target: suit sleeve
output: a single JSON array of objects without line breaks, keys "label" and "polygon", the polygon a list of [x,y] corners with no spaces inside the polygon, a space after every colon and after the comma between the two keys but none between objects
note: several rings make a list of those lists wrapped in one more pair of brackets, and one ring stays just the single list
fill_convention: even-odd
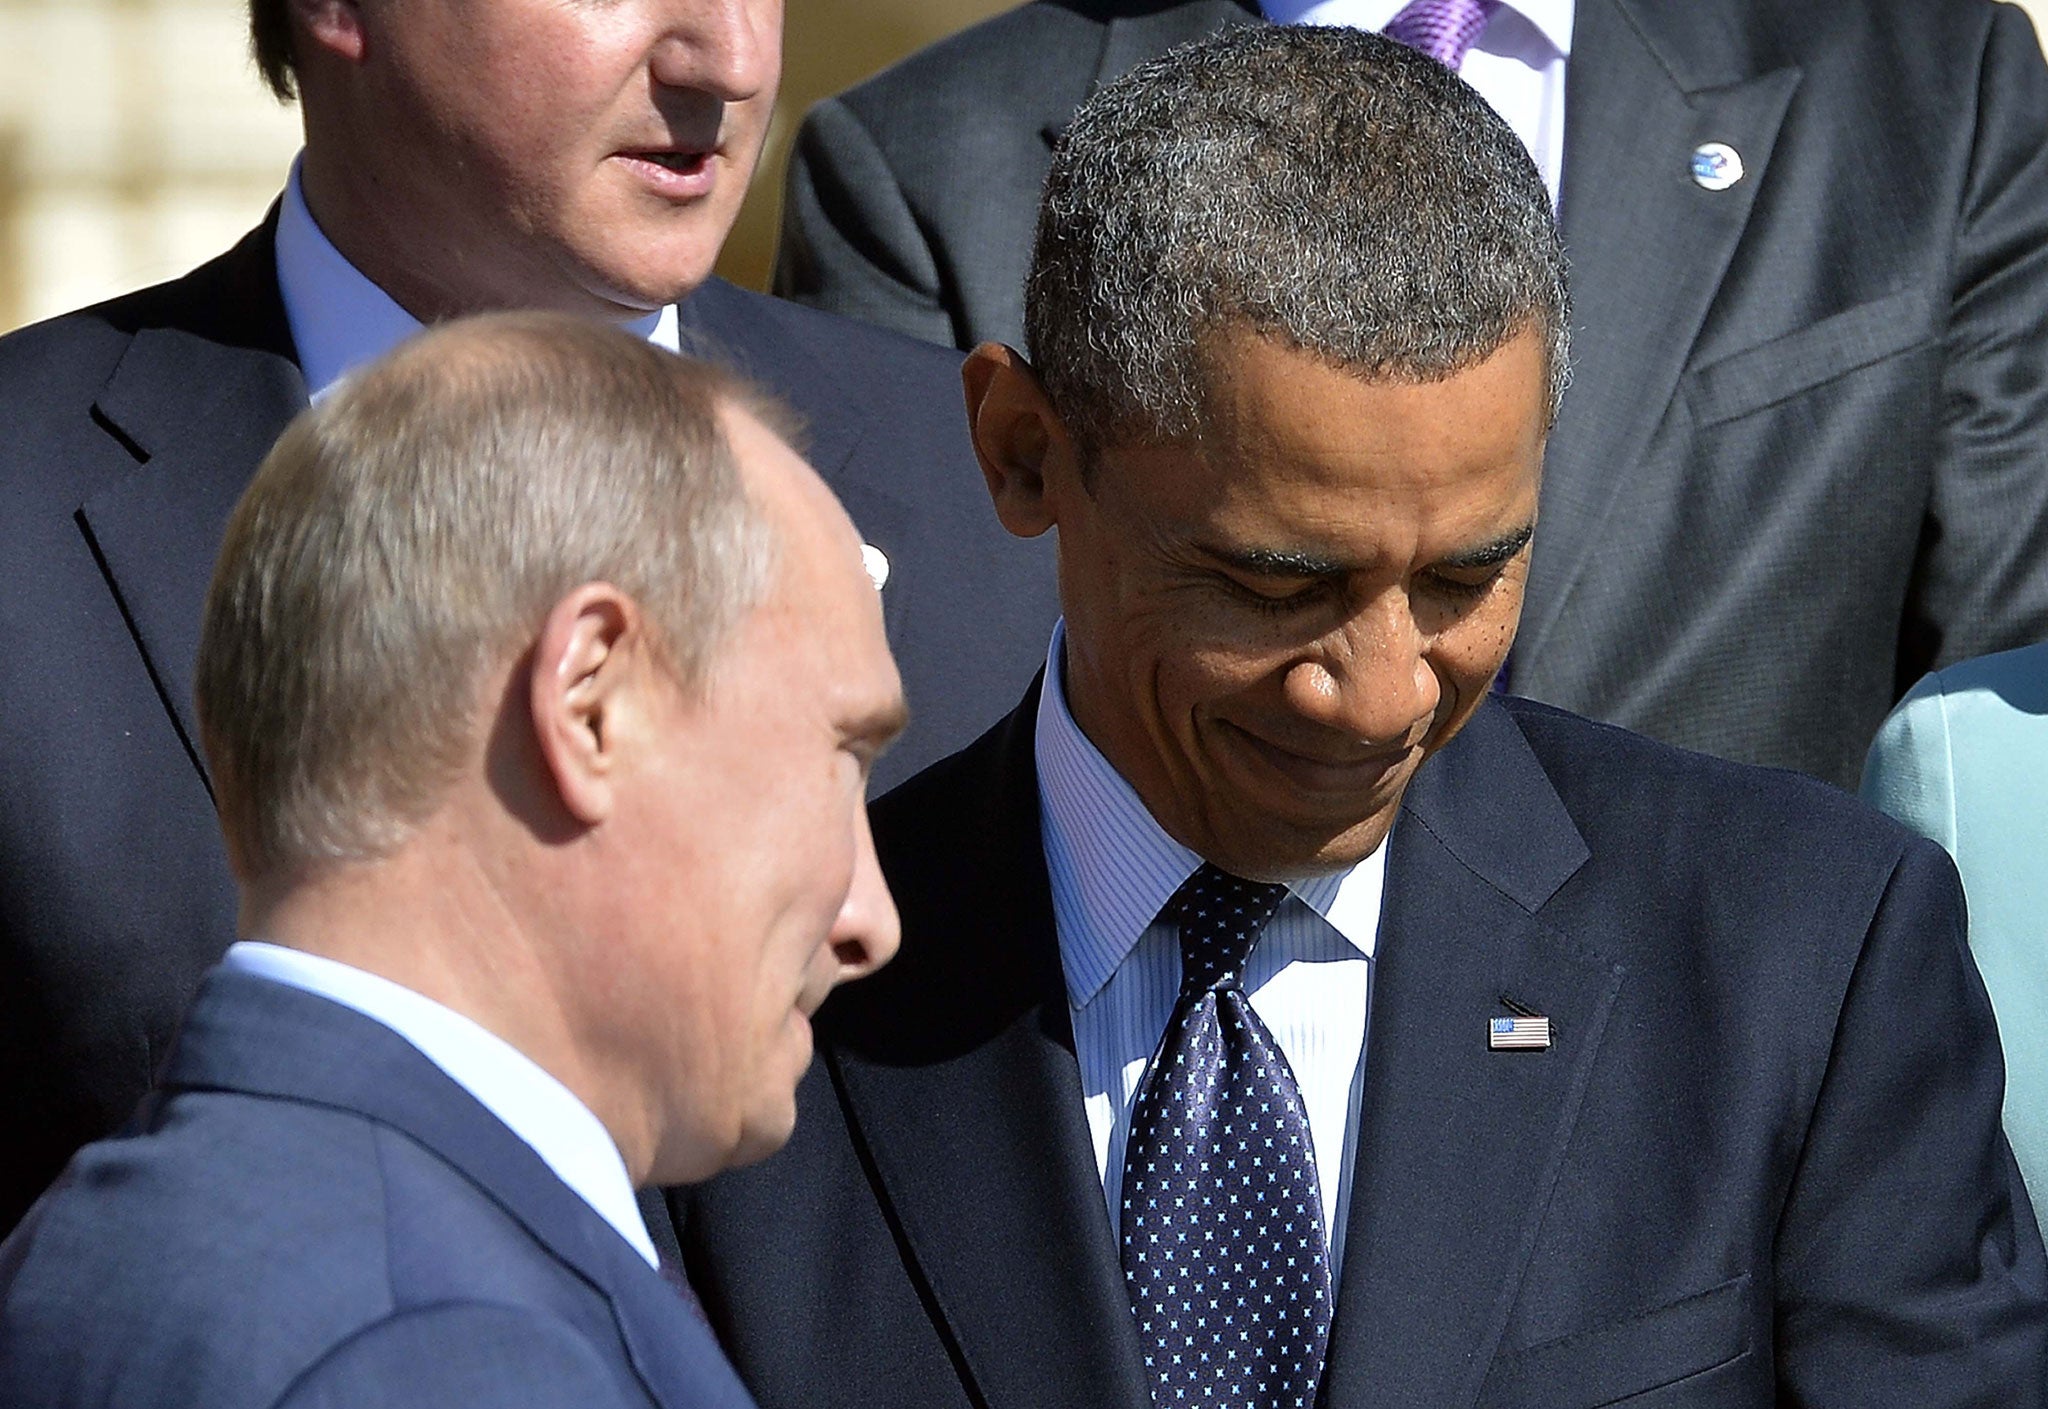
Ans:
[{"label": "suit sleeve", "polygon": [[1828,1065],[1780,1223],[1776,1260],[1779,1403],[1806,1409],[1882,1406],[1941,1409],[1993,1404],[2023,1409],[2048,1406],[2048,1264],[2030,1204],[2000,1127],[2003,1072],[1988,999],[1966,952],[1961,890],[1953,866],[1935,845],[1915,839],[1889,879],[1843,999]]},{"label": "suit sleeve", "polygon": [[1928,675],[1912,688],[1883,723],[1866,758],[1859,792],[1863,799],[1922,836],[1937,842],[1954,856],[1957,844],[1953,773],[1945,696],[1938,676]]},{"label": "suit sleeve", "polygon": [[633,1393],[588,1341],[557,1319],[523,1308],[450,1302],[399,1313],[364,1328],[305,1371],[276,1403],[275,1409],[553,1409],[572,1405],[590,1409],[648,1409],[649,1399]]},{"label": "suit sleeve", "polygon": [[956,343],[955,311],[944,306],[938,264],[885,156],[861,120],[838,99],[828,99],[810,110],[792,147],[773,285],[776,295],[948,347]]},{"label": "suit sleeve", "polygon": [[1901,644],[1902,680],[1968,657],[2048,638],[2048,340],[2041,335],[2048,304],[2048,68],[2027,16],[2013,4],[1983,7],[1992,13],[1981,65],[1971,161],[1958,215],[1931,499],[1916,581]]}]

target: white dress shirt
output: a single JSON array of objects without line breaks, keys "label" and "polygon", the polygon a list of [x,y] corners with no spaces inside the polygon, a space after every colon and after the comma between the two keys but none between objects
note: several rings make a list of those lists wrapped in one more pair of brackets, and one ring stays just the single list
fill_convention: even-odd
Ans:
[{"label": "white dress shirt", "polygon": [[[377,358],[420,330],[423,325],[348,261],[317,226],[303,197],[300,160],[295,160],[280,204],[276,235],[277,276],[287,319],[311,399],[317,404],[344,374]],[[671,305],[619,326],[673,352],[679,349],[677,309]]]},{"label": "white dress shirt", "polygon": [[[1159,911],[1203,860],[1165,833],[1130,787],[1076,725],[1063,696],[1064,623],[1055,627],[1038,710],[1035,741],[1043,843],[1089,1128],[1113,1234],[1118,1227],[1123,1158],[1135,1098],[1174,1009],[1181,979],[1177,926],[1158,920]],[[1341,1266],[1362,1084],[1372,965],[1384,886],[1385,844],[1347,871],[1294,884],[1257,943],[1243,974],[1249,1002],[1281,1048],[1300,1088],[1312,1135],[1333,1272]]]},{"label": "white dress shirt", "polygon": [[319,995],[349,1008],[385,1026],[410,1043],[520,1138],[652,1267],[658,1267],[658,1256],[638,1208],[623,1158],[605,1127],[583,1102],[529,1057],[470,1019],[406,987],[341,962],[268,943],[242,941],[229,947],[222,967]]},{"label": "white dress shirt", "polygon": [[[1559,194],[1563,158],[1566,71],[1573,29],[1573,0],[1504,0],[1465,58],[1459,72],[1521,137],[1536,164],[1555,204]],[[1400,12],[1407,0],[1262,0],[1262,12],[1273,22],[1347,26],[1379,32]]]}]

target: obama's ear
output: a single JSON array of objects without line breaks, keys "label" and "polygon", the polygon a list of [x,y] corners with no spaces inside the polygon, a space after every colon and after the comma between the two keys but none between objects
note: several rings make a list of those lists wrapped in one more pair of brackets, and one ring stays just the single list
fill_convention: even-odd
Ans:
[{"label": "obama's ear", "polygon": [[1013,348],[990,341],[971,351],[961,372],[973,445],[999,519],[1010,533],[1022,538],[1036,537],[1057,523],[1057,494],[1066,486],[1080,484],[1080,464],[1075,444],[1028,361]]}]

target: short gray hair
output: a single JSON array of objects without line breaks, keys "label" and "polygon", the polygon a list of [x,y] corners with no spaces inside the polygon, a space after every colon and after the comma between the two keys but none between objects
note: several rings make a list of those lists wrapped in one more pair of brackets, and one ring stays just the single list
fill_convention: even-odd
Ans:
[{"label": "short gray hair", "polygon": [[1121,442],[1182,438],[1201,429],[1205,340],[1228,329],[1271,336],[1372,379],[1437,380],[1474,366],[1531,325],[1546,338],[1553,417],[1567,377],[1569,306],[1565,261],[1544,183],[1520,140],[1477,93],[1436,62],[1384,37],[1344,28],[1248,25],[1172,51],[1107,84],[1080,108],[1060,141],[1043,196],[1025,305],[1029,353],[1054,407],[1088,453]]},{"label": "short gray hair", "polygon": [[783,433],[776,410],[718,368],[668,354],[618,330],[558,315],[523,313],[462,320],[418,337],[350,379],[292,424],[261,466],[230,520],[206,606],[196,681],[201,730],[231,856],[244,881],[387,853],[433,810],[481,743],[487,673],[528,647],[555,603],[582,583],[606,581],[641,603],[661,661],[687,691],[701,689],[717,644],[764,590],[774,545],[770,528],[748,499],[717,417],[733,405]]}]

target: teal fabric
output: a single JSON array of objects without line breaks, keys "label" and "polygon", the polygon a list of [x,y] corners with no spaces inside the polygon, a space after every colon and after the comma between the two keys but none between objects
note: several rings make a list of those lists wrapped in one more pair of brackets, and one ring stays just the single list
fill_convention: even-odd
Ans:
[{"label": "teal fabric", "polygon": [[1967,897],[1971,946],[1997,1016],[2007,1065],[2006,1130],[2035,1203],[2048,1209],[2048,643],[1966,661],[1926,677],[1900,702],[1880,731],[1867,759],[1861,789],[1865,799],[1947,849],[1959,868]]}]

